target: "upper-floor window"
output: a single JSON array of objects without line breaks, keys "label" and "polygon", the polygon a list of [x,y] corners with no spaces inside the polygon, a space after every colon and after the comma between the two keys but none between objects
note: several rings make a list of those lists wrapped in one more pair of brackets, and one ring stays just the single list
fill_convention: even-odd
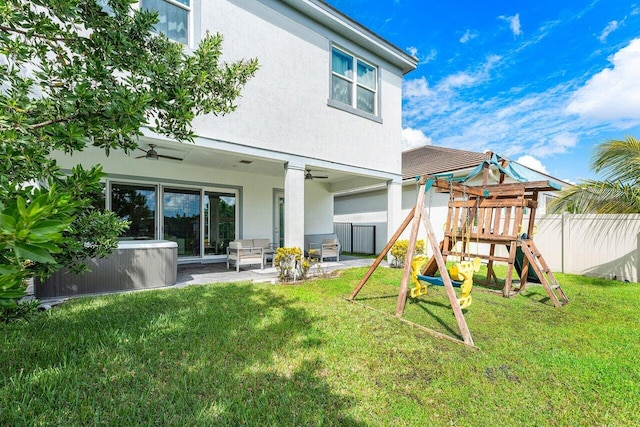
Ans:
[{"label": "upper-floor window", "polygon": [[333,100],[343,103],[362,111],[375,115],[377,111],[377,68],[362,60],[340,49],[334,47],[332,50],[332,79],[331,96]]},{"label": "upper-floor window", "polygon": [[141,8],[158,12],[158,22],[155,26],[156,31],[164,34],[170,39],[187,45],[189,41],[189,16],[191,9],[190,0],[141,0]]}]

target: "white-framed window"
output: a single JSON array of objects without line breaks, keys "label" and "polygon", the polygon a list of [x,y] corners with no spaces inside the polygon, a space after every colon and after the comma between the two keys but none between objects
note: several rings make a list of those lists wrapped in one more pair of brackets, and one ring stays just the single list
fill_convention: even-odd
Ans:
[{"label": "white-framed window", "polygon": [[331,62],[332,66],[331,87],[331,99],[338,102],[349,105],[353,108],[373,115],[377,115],[378,83],[377,73],[378,73],[377,67],[343,50],[336,47],[332,47],[332,57]]},{"label": "white-framed window", "polygon": [[155,26],[156,31],[164,34],[170,39],[180,43],[189,44],[189,31],[191,7],[191,0],[141,0],[140,5],[142,9],[151,10],[158,12],[158,22]]}]

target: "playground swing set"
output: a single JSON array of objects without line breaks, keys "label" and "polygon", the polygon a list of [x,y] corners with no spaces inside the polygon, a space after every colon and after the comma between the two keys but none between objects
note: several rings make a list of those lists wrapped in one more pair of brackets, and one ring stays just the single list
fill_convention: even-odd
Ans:
[{"label": "playground swing set", "polygon": [[[470,333],[462,310],[469,307],[472,301],[473,274],[479,271],[482,260],[487,261],[487,283],[498,282],[494,269],[494,261],[507,263],[507,270],[502,293],[507,298],[524,291],[528,282],[536,282],[542,285],[553,304],[558,307],[568,303],[568,299],[533,241],[538,194],[547,191],[555,191],[560,189],[550,181],[527,181],[504,160],[499,161],[494,154],[463,179],[454,179],[452,175],[422,176],[417,178],[419,187],[416,204],[348,298],[352,302],[407,227],[412,224],[407,252],[395,313],[396,317],[436,336],[476,348]],[[444,287],[460,332],[461,340],[412,323],[402,319],[408,294],[414,299],[427,294],[428,284]],[[425,195],[432,188],[440,192],[449,192],[448,211],[443,240],[438,244],[428,213],[424,205]],[[419,256],[414,258],[415,248],[421,222],[426,230],[426,238],[433,254],[429,260]],[[488,184],[489,167],[495,167],[500,173],[498,184]],[[482,185],[473,186],[464,183],[483,171]],[[515,269],[520,278],[520,287],[513,289],[513,273]],[[506,246],[509,256],[501,256],[495,253],[498,246]],[[447,268],[447,256],[457,257],[458,261]],[[487,253],[479,253],[479,244],[489,245]],[[470,252],[471,241],[475,243],[476,253],[472,260]],[[503,183],[507,175],[520,182]],[[460,296],[456,295],[455,288],[460,288]],[[525,218],[525,209],[529,209],[529,215]],[[410,279],[414,287],[409,290]]]}]

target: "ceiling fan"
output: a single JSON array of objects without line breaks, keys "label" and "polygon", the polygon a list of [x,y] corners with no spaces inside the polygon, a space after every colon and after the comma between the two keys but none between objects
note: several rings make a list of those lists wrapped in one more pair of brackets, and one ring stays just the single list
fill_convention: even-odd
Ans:
[{"label": "ceiling fan", "polygon": [[313,175],[311,171],[312,170],[307,169],[305,175],[305,180],[320,179],[327,179],[328,177],[329,176],[323,175]]},{"label": "ceiling fan", "polygon": [[155,150],[156,144],[149,144],[150,149],[149,150],[145,150],[141,148],[137,148],[144,152],[147,154],[140,156],[136,157],[136,159],[144,158],[149,159],[157,160],[161,158],[163,159],[167,159],[180,161],[184,160],[182,158],[165,155],[157,154],[159,153]]}]

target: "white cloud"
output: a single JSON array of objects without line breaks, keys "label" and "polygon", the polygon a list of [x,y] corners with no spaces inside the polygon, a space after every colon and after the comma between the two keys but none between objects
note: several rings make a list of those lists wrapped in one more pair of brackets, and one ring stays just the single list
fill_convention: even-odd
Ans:
[{"label": "white cloud", "polygon": [[414,98],[429,97],[432,93],[428,83],[424,76],[418,79],[408,80],[403,84],[403,95],[407,98]]},{"label": "white cloud", "polygon": [[626,47],[621,49],[609,58],[613,66],[605,69],[594,75],[580,88],[574,92],[566,108],[567,113],[577,114],[584,118],[602,122],[608,122],[622,129],[640,124],[640,80],[638,72],[640,68],[640,38],[632,40]]},{"label": "white cloud", "polygon": [[523,155],[516,160],[516,162],[529,168],[545,174],[549,175],[548,171],[541,161],[534,157],[530,155]]},{"label": "white cloud", "polygon": [[413,46],[411,46],[406,48],[406,51],[411,55],[417,58],[418,58],[420,64],[425,64],[435,59],[437,55],[437,51],[435,49],[431,49],[427,55],[425,56],[421,54],[420,53],[417,47]]},{"label": "white cloud", "polygon": [[469,29],[467,29],[463,36],[459,39],[460,42],[464,44],[476,37],[478,36],[478,34]]},{"label": "white cloud", "polygon": [[423,79],[417,79],[411,86],[423,88],[423,95],[417,90],[412,91],[413,97],[405,97],[403,113],[406,127],[423,129],[435,143],[443,146],[481,152],[487,149],[513,159],[526,154],[539,158],[543,158],[567,152],[578,143],[574,134],[585,134],[582,130],[576,130],[579,125],[565,113],[564,108],[568,100],[571,83],[561,84],[539,93],[521,94],[504,94],[488,99],[478,98],[474,89],[453,90],[438,83],[431,89]]},{"label": "white cloud", "polygon": [[421,64],[425,64],[435,59],[437,55],[437,50],[433,49],[431,49],[429,53],[429,54],[422,58],[420,58],[420,62]]},{"label": "white cloud", "polygon": [[501,19],[509,23],[510,28],[514,36],[518,36],[522,34],[521,24],[520,22],[519,13],[517,13],[513,16],[499,16],[499,19]]},{"label": "white cloud", "polygon": [[431,145],[432,141],[431,138],[427,137],[421,130],[412,128],[404,128],[402,131],[402,149],[405,150],[421,146],[427,145]]},{"label": "white cloud", "polygon": [[442,86],[449,89],[473,86],[478,80],[480,76],[464,72],[461,72],[447,76],[443,81]]},{"label": "white cloud", "polygon": [[529,150],[529,154],[541,157],[548,157],[555,154],[563,154],[568,152],[570,148],[576,147],[579,138],[575,135],[568,132],[563,132],[558,134],[551,134],[549,138],[544,138],[531,146]]},{"label": "white cloud", "polygon": [[598,38],[600,41],[604,43],[609,35],[610,34],[619,28],[619,24],[618,21],[614,20],[614,21],[609,22],[602,32]]}]

